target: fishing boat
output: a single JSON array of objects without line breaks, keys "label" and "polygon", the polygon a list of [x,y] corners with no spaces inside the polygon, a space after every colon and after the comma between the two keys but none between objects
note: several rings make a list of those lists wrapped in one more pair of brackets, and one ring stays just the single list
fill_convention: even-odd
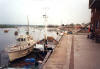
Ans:
[{"label": "fishing boat", "polygon": [[[13,45],[7,48],[6,50],[7,50],[10,61],[13,61],[22,57],[26,56],[31,53],[34,48],[35,42],[32,37],[33,36],[29,35],[29,19],[28,21],[28,31],[26,35],[20,35],[16,38],[17,44],[15,45]],[[28,17],[27,18],[28,20]]]},{"label": "fishing boat", "polygon": [[52,37],[51,36],[47,36],[47,39],[43,39],[37,42],[35,48],[37,48],[43,51],[46,50],[53,50],[58,43],[59,42]]},{"label": "fishing boat", "polygon": [[44,34],[44,38],[42,40],[38,41],[37,42],[35,46],[35,48],[37,48],[41,50],[42,51],[50,49],[50,50],[54,48],[58,42],[51,36],[47,36],[47,30],[48,32],[47,25],[47,21],[48,15],[47,17],[46,12],[43,16],[45,25],[44,31],[45,33]]}]

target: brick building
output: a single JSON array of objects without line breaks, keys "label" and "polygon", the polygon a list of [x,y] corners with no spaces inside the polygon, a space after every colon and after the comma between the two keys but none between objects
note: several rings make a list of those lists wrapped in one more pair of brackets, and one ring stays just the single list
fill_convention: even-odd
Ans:
[{"label": "brick building", "polygon": [[92,37],[93,38],[97,39],[95,40],[99,42],[100,40],[100,0],[89,0],[89,7],[91,10],[91,18],[90,29]]}]

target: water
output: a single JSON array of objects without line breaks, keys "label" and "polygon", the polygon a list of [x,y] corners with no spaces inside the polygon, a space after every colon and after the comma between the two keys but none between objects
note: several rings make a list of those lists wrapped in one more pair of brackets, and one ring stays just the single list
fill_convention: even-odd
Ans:
[{"label": "water", "polygon": [[[25,34],[27,30],[27,28],[25,27],[20,27],[17,29],[15,28],[0,28],[0,48],[1,58],[0,62],[2,62],[0,64],[2,65],[7,64],[7,63],[9,59],[7,53],[5,52],[5,48],[8,46],[10,46],[14,44],[16,44],[16,35],[15,37],[14,32],[18,30],[19,28],[19,34],[21,35],[25,35]],[[30,35],[33,36],[34,40],[36,41],[40,40],[44,38],[45,32],[44,28],[36,28],[38,29],[31,27],[30,30]],[[57,37],[56,32],[52,31],[53,32],[47,32],[47,36],[51,36],[55,38],[56,40]],[[4,33],[4,30],[6,30],[4,29],[9,30],[8,33]]]}]

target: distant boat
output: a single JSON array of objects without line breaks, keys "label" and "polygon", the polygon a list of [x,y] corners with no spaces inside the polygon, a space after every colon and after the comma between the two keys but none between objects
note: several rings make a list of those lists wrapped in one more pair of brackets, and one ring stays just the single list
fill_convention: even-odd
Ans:
[{"label": "distant boat", "polygon": [[9,30],[4,30],[4,33],[8,33]]},{"label": "distant boat", "polygon": [[17,27],[15,28],[17,29],[14,33],[14,34],[16,37],[19,33],[19,28]]},{"label": "distant boat", "polygon": [[14,31],[16,32],[13,34],[18,35],[18,31]]},{"label": "distant boat", "polygon": [[[28,30],[27,35],[19,35],[16,40],[17,40],[18,43],[15,45],[11,46],[6,49],[7,50],[10,61],[13,61],[20,58],[25,56],[31,53],[33,50],[35,43],[35,42],[32,37],[32,36],[29,35],[29,20],[28,23]],[[28,17],[27,18],[28,20]]]}]

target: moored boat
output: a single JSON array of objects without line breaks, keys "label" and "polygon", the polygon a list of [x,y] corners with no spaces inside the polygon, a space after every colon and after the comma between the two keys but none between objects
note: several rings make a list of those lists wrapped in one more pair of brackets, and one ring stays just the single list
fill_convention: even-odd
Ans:
[{"label": "moored boat", "polygon": [[9,53],[8,54],[10,61],[13,61],[22,57],[26,56],[31,53],[34,48],[35,42],[32,37],[31,35],[30,37],[29,30],[29,21],[27,16],[28,24],[28,33],[27,31],[26,35],[19,35],[16,40],[17,40],[17,44],[9,47],[5,50]]},{"label": "moored boat", "polygon": [[27,36],[21,35],[17,37],[19,38],[15,39],[18,41],[18,44],[15,45],[8,48],[7,49],[8,54],[10,61],[13,61],[17,59],[25,56],[31,53],[34,47],[35,43],[31,36],[25,35]]}]

